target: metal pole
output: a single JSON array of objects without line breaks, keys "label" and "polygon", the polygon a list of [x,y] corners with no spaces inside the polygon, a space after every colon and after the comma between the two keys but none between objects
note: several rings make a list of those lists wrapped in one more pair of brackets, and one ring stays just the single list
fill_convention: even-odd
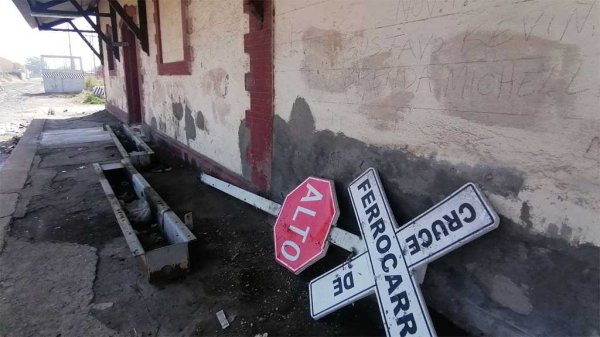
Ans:
[{"label": "metal pole", "polygon": [[[96,76],[96,55],[92,52],[93,70],[91,71],[95,74],[93,75]],[[92,45],[94,45],[94,34],[90,34],[91,42]]]},{"label": "metal pole", "polygon": [[[274,216],[277,217],[281,208],[281,205],[270,200],[262,197],[204,173],[199,176],[200,181],[219,190],[232,196]],[[330,232],[329,242],[343,249],[353,253],[359,253],[365,250],[365,246],[360,237],[337,227],[333,227]]]},{"label": "metal pole", "polygon": [[74,70],[75,67],[73,59],[72,50],[70,34],[70,32],[67,32],[68,40],[69,51],[70,61],[70,70]]}]

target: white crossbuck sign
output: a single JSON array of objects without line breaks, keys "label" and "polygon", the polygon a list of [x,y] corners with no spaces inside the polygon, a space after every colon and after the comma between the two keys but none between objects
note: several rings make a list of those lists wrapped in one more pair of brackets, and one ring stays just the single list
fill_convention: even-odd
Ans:
[{"label": "white crossbuck sign", "polygon": [[318,319],[348,304],[374,293],[376,293],[387,336],[432,336],[436,335],[414,274],[413,269],[424,265],[496,228],[499,222],[498,217],[481,192],[473,183],[466,184],[444,200],[399,229],[391,211],[377,172],[372,167],[350,184],[348,188],[364,242],[367,250],[352,259],[315,279],[309,284],[311,316]]}]

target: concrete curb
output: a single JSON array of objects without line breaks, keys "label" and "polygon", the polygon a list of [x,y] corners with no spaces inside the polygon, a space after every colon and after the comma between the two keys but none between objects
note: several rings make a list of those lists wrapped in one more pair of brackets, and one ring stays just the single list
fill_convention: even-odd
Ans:
[{"label": "concrete curb", "polygon": [[19,193],[26,182],[31,164],[35,155],[38,143],[38,139],[44,127],[46,119],[34,119],[28,127],[25,133],[5,163],[4,167],[0,171],[0,194],[11,193]]},{"label": "concrete curb", "polygon": [[20,192],[27,181],[29,173],[38,145],[39,136],[43,130],[46,120],[44,119],[34,119],[31,123],[0,171],[0,200],[2,204],[0,215],[0,253],[4,247],[6,233],[17,205],[20,196]]}]

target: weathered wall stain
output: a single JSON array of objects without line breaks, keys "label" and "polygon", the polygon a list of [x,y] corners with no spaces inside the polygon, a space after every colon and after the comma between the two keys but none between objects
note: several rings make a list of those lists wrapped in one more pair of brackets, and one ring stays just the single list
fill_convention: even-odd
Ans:
[{"label": "weathered wall stain", "polygon": [[[179,125],[181,120],[183,120],[186,140],[188,145],[190,140],[195,140],[197,136],[197,132],[196,128],[208,132],[208,131],[204,117],[201,111],[199,110],[195,112],[195,119],[194,117],[194,113],[187,102],[178,102],[176,103],[172,103],[172,109],[174,118],[175,132],[175,139],[179,138]],[[154,122],[156,122],[154,116],[153,118]]]},{"label": "weathered wall stain", "polygon": [[556,115],[566,116],[571,113],[576,96],[571,86],[577,80],[582,62],[578,57],[579,52],[576,46],[532,36],[526,38],[521,35],[490,33],[471,33],[467,32],[446,40],[443,49],[432,52],[430,64],[425,66],[426,74],[419,77],[419,81],[431,82],[433,93],[437,100],[443,103],[450,114],[470,120],[487,124],[525,128],[532,126],[542,118],[546,118]]},{"label": "weathered wall stain", "polygon": [[240,156],[242,171],[242,176],[250,182],[252,175],[252,168],[249,161],[248,154],[250,143],[250,130],[246,125],[245,120],[241,120],[238,130],[238,139]]},{"label": "weathered wall stain", "polygon": [[423,192],[430,191],[436,196],[444,196],[468,181],[480,183],[488,191],[508,197],[517,195],[524,185],[524,175],[517,171],[501,167],[491,167],[482,163],[472,166],[451,164],[431,158],[418,157],[401,150],[372,146],[341,134],[335,134],[328,130],[316,131],[314,119],[309,104],[299,96],[293,105],[289,123],[284,122],[279,116],[275,118],[273,178],[273,188],[276,193],[286,193],[306,176],[316,174],[333,178],[342,184],[348,183],[363,170],[370,166],[377,167],[384,180],[388,179],[397,188],[387,192],[402,201],[402,209],[418,210],[433,196]]},{"label": "weathered wall stain", "polygon": [[414,96],[413,92],[402,91],[398,91],[391,94],[386,97],[370,100],[360,106],[358,111],[369,117],[374,128],[382,130],[390,129],[390,122],[394,123],[403,120],[403,107],[409,107]]},{"label": "weathered wall stain", "polygon": [[531,212],[531,207],[528,202],[523,202],[522,205],[520,213],[520,220],[526,225],[526,229],[530,230],[533,226],[533,224],[531,220],[531,215],[530,210]]},{"label": "weathered wall stain", "polygon": [[550,223],[547,228],[547,229],[546,233],[548,237],[553,238],[566,240],[568,242],[571,238],[573,234],[573,229],[569,227],[566,223],[562,223],[560,227],[553,223]]},{"label": "weathered wall stain", "polygon": [[374,93],[378,90],[368,76],[361,76],[361,69],[374,69],[389,66],[392,55],[391,51],[377,52],[353,60],[350,55],[356,55],[359,50],[363,50],[364,46],[356,47],[356,39],[364,40],[361,31],[343,38],[340,32],[333,30],[325,30],[313,27],[304,31],[302,39],[304,48],[304,56],[301,69],[304,78],[310,87],[328,92],[336,93],[345,92],[352,86],[357,86],[369,93]]},{"label": "weathered wall stain", "polygon": [[584,157],[590,159],[600,162],[600,137],[598,136],[594,136],[591,140],[589,145],[585,152]]},{"label": "weathered wall stain", "polygon": [[[570,246],[561,237],[557,226],[556,239],[532,233],[502,215],[499,228],[429,265],[426,279],[422,289],[428,304],[446,316],[465,320],[455,322],[471,331],[495,331],[502,335],[546,334],[550,331],[560,335],[588,335],[600,332],[595,314],[600,310],[600,272],[597,261],[600,249],[590,245]],[[315,121],[310,106],[304,98],[298,97],[293,105],[289,122],[275,116],[275,127],[272,193],[277,201],[282,201],[286,194],[307,176],[312,175],[335,179],[337,196],[342,210],[338,225],[358,234],[346,188],[349,182],[369,167],[375,167],[380,173],[385,190],[398,223],[403,224],[429,208],[468,181],[475,181],[487,192],[514,198],[524,189],[524,174],[513,169],[492,166],[482,163],[474,166],[449,164],[431,157],[418,157],[406,151],[368,145],[341,133],[315,129]],[[521,216],[531,222],[531,205],[523,203]],[[576,317],[572,315],[573,306],[563,304],[572,302],[579,297]],[[321,264],[335,264],[341,261],[329,261],[337,255],[329,254]],[[569,227],[565,224],[563,234],[567,236]],[[489,317],[504,317],[501,322]],[[531,327],[527,331],[521,330],[523,326]]]},{"label": "weathered wall stain", "polygon": [[195,119],[196,123],[196,127],[201,130],[206,131],[208,134],[208,129],[206,126],[206,122],[203,114],[201,110],[198,110],[196,113],[196,117]]},{"label": "weathered wall stain", "polygon": [[337,66],[338,53],[342,48],[342,38],[341,33],[333,30],[324,30],[312,27],[303,32],[304,58],[302,67],[305,80],[313,88],[330,92],[342,92],[346,90],[344,79],[346,75],[342,72],[320,72],[320,69],[331,69]]},{"label": "weathered wall stain", "polygon": [[[305,83],[311,88],[329,93],[345,93],[345,99],[327,95],[321,95],[324,102],[342,104],[362,114],[380,110],[385,112],[374,119],[374,127],[380,130],[386,119],[397,120],[405,110],[442,110],[454,116],[485,124],[523,128],[538,126],[537,122],[553,118],[568,118],[577,115],[575,107],[580,95],[591,95],[597,89],[584,70],[595,66],[589,56],[584,58],[579,46],[562,40],[564,33],[575,28],[579,35],[586,26],[593,4],[584,4],[573,10],[573,15],[564,22],[553,21],[553,17],[542,11],[536,18],[523,17],[518,26],[523,29],[523,33],[506,28],[504,20],[484,26],[466,27],[456,35],[448,37],[445,33],[435,32],[419,34],[394,33],[390,28],[379,33],[368,31],[346,32],[310,27],[303,30],[302,47],[295,52],[304,52],[299,68]],[[540,31],[537,18],[547,20],[548,33]],[[405,98],[410,94],[418,97],[416,103]],[[435,97],[442,106],[429,99]],[[286,71],[291,67],[283,61]],[[564,30],[556,31],[562,23]]]},{"label": "weathered wall stain", "polygon": [[[566,117],[570,114],[577,95],[589,91],[588,87],[577,87],[583,61],[578,58],[579,52],[577,46],[544,39],[534,36],[492,32],[478,32],[468,31],[446,39],[432,36],[416,41],[409,39],[389,47],[395,51],[375,51],[363,57],[356,57],[368,52],[370,46],[377,46],[376,50],[381,50],[382,43],[375,37],[361,43],[363,37],[342,36],[340,32],[312,27],[304,31],[303,42],[305,53],[301,68],[306,83],[312,88],[334,93],[349,93],[358,111],[384,111],[380,119],[395,119],[402,109],[436,109],[436,105],[414,105],[411,101],[415,95],[431,95],[441,102],[450,114],[490,125],[498,125],[524,128],[532,126],[537,119],[557,115]],[[403,64],[399,60],[403,58],[414,58],[416,64]],[[426,52],[430,52],[428,63]]]},{"label": "weathered wall stain", "polygon": [[230,114],[231,110],[230,104],[227,100],[227,97],[229,89],[229,75],[225,69],[221,68],[215,68],[207,72],[204,76],[202,86],[204,94],[209,95],[211,97],[211,103],[212,113],[215,119],[221,123],[225,123],[226,116]]},{"label": "weathered wall stain", "polygon": [[527,290],[516,284],[507,276],[495,274],[491,281],[491,289],[488,290],[492,299],[503,306],[508,308],[513,311],[522,315],[528,315],[532,312],[533,308],[527,293]]},{"label": "weathered wall stain", "polygon": [[229,75],[224,68],[217,68],[209,71],[206,75],[204,83],[204,93],[208,95],[216,95],[223,98],[227,96],[229,84]]},{"label": "weathered wall stain", "polygon": [[[565,241],[529,233],[508,219],[501,216],[500,228],[430,264],[422,289],[428,304],[445,315],[458,318],[458,324],[475,334],[482,329],[489,331],[497,331],[499,335],[594,335],[600,331],[597,315],[600,309],[600,272],[597,261],[600,249],[591,245],[569,246]],[[502,317],[502,320],[490,320],[490,317]],[[518,328],[527,326],[527,331]]]},{"label": "weathered wall stain", "polygon": [[187,141],[196,139],[196,127],[195,123],[194,118],[192,115],[192,111],[188,105],[186,105],[185,108],[185,127],[186,137]]},{"label": "weathered wall stain", "polygon": [[217,121],[221,123],[225,123],[225,119],[227,115],[231,112],[230,104],[225,101],[226,100],[219,98],[217,98],[213,100],[211,104],[212,110],[213,115]]},{"label": "weathered wall stain", "polygon": [[159,130],[163,132],[166,132],[166,123],[162,117],[161,117],[159,121]]},{"label": "weathered wall stain", "polygon": [[172,122],[174,134],[173,132],[173,138],[176,140],[181,140],[180,137],[180,122],[182,121],[184,114],[184,110],[185,104],[181,102],[175,102],[171,104],[172,108]]},{"label": "weathered wall stain", "polygon": [[179,121],[181,121],[184,115],[184,108],[182,103],[180,102],[176,102],[178,103],[172,103],[172,112],[174,117]]},{"label": "weathered wall stain", "polygon": [[[309,47],[311,52],[314,52],[321,59],[315,59],[319,63],[313,62],[307,62],[310,64],[318,65],[324,68],[331,68],[335,66],[338,58],[338,52],[342,50],[342,36],[340,32],[333,30],[325,30],[314,27],[310,27],[304,31],[302,38],[306,47]],[[310,58],[310,54],[305,56]]]},{"label": "weathered wall stain", "polygon": [[152,129],[157,129],[158,125],[157,127],[157,122],[156,117],[152,117],[151,120],[151,121],[150,125]]}]

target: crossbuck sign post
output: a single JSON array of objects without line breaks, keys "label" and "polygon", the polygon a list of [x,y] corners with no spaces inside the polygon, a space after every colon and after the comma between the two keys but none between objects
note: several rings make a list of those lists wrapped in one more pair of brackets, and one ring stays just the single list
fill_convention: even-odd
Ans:
[{"label": "crossbuck sign post", "polygon": [[[328,181],[310,177],[291,193],[289,206],[292,221],[280,221],[286,217],[281,205],[203,173],[200,177],[201,181],[279,218],[282,228],[274,228],[276,252],[281,250],[281,255],[297,265],[290,265],[289,261],[279,261],[296,274],[324,255],[329,242],[358,255],[341,265],[313,280],[309,285],[311,317],[318,319],[346,305],[376,292],[388,336],[427,336],[435,334],[415,277],[417,270],[423,270],[428,263],[498,227],[499,218],[475,184],[468,183],[427,211],[398,229],[383,190],[377,172],[371,168],[364,173],[348,187],[363,238],[333,226],[339,213],[332,184],[317,186]],[[299,215],[308,216],[314,220],[300,219]],[[281,232],[281,244],[277,243]]]},{"label": "crossbuck sign post", "polygon": [[499,222],[498,217],[475,185],[471,183],[467,184],[450,196],[403,227],[399,230],[384,193],[377,173],[372,167],[351,183],[348,189],[363,238],[367,249],[349,261],[337,267],[312,281],[309,286],[311,315],[316,319],[368,295],[376,293],[387,336],[434,336],[435,332],[417,282],[413,275],[413,269],[429,262],[496,228]]}]

